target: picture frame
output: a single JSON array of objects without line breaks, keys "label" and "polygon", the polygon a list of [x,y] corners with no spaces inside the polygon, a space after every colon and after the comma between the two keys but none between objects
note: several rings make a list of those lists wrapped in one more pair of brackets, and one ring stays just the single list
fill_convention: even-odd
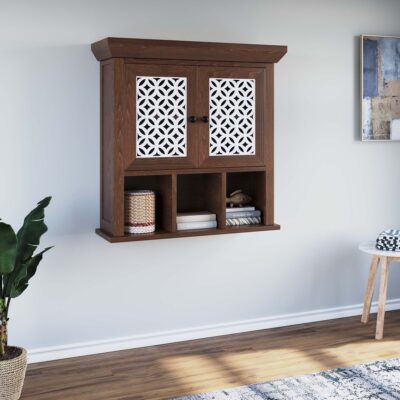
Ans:
[{"label": "picture frame", "polygon": [[365,142],[386,141],[400,141],[400,37],[396,36],[385,36],[364,34],[360,36],[361,58],[360,62],[361,92],[361,140]]}]

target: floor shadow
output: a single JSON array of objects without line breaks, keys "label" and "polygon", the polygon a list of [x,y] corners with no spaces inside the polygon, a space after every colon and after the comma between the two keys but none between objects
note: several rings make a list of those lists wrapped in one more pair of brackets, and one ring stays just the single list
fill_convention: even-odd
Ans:
[{"label": "floor shadow", "polygon": [[315,373],[336,368],[371,362],[379,359],[400,357],[400,311],[387,312],[384,341],[374,340],[375,314],[368,325],[361,324],[359,317],[355,317],[216,337],[136,349],[38,364],[34,364],[29,367],[22,400],[51,400],[55,398],[66,400],[98,400],[169,399],[269,381],[294,376]]}]

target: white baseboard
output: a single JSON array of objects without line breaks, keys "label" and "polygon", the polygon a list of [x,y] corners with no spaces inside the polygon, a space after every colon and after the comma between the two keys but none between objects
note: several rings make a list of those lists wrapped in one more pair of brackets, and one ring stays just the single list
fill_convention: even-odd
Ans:
[{"label": "white baseboard", "polygon": [[[34,349],[30,349],[28,352],[29,363],[34,363],[80,356],[96,354],[129,349],[156,345],[211,337],[224,335],[272,328],[353,316],[362,314],[362,304],[355,305],[295,313],[219,324],[147,334],[137,335],[112,339],[87,342],[42,348]],[[387,300],[386,309],[387,311],[400,309],[400,299]],[[375,301],[372,306],[372,312],[377,312],[377,304]]]}]

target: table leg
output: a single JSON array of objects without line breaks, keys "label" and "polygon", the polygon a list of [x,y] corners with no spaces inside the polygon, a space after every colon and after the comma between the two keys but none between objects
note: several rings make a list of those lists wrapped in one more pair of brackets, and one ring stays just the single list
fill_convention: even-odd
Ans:
[{"label": "table leg", "polygon": [[379,340],[383,338],[384,321],[385,313],[385,305],[387,296],[388,276],[389,263],[388,262],[387,257],[381,257],[381,276],[380,289],[379,300],[377,320],[376,334],[375,338]]},{"label": "table leg", "polygon": [[362,323],[366,323],[368,322],[371,306],[375,285],[377,270],[379,262],[379,257],[375,255],[371,259],[370,269],[364,303],[363,312],[361,320]]}]

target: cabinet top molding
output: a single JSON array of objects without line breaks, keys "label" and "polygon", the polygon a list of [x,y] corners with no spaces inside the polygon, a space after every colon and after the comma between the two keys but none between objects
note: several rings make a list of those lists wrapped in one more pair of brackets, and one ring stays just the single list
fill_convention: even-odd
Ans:
[{"label": "cabinet top molding", "polygon": [[108,37],[92,44],[91,48],[97,60],[101,61],[113,58],[157,59],[197,61],[243,62],[254,63],[276,63],[287,53],[287,46],[226,43],[186,41],[141,39],[118,38]]}]

